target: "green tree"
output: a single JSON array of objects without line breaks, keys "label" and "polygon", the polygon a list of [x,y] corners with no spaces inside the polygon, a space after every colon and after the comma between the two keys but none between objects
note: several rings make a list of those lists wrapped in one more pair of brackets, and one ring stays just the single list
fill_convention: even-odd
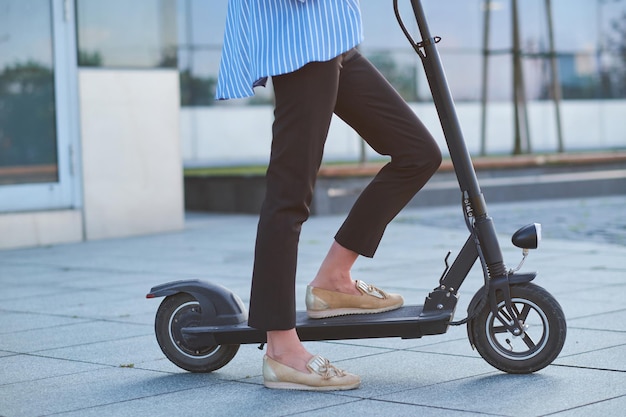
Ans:
[{"label": "green tree", "polygon": [[394,87],[406,101],[419,101],[417,91],[415,67],[408,65],[400,66],[393,57],[391,51],[381,51],[367,55],[370,61]]},{"label": "green tree", "polygon": [[98,51],[91,52],[83,50],[78,50],[78,65],[88,67],[100,67],[103,65],[103,61],[102,54]]},{"label": "green tree", "polygon": [[180,72],[181,106],[209,106],[214,104],[215,100],[214,98],[217,81],[214,77],[206,77],[206,78],[194,76],[188,68]]},{"label": "green tree", "polygon": [[609,40],[609,47],[614,57],[613,64],[611,70],[613,76],[611,78],[612,90],[615,97],[626,98],[626,12],[623,12],[619,17],[612,21],[611,27],[612,31]]}]

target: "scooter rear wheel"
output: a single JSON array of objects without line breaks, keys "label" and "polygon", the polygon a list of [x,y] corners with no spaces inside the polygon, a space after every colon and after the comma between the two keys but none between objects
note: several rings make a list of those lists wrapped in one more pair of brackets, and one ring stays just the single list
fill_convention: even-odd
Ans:
[{"label": "scooter rear wheel", "polygon": [[[543,288],[531,283],[510,286],[510,291],[514,310],[519,318],[523,333],[517,337],[507,331],[498,318],[493,313],[487,303],[470,325],[475,346],[481,357],[494,367],[508,373],[521,374],[535,372],[551,364],[560,352],[564,344],[566,335],[566,323],[564,314],[559,304],[553,296]],[[502,297],[498,297],[498,316],[510,320]]]},{"label": "scooter rear wheel", "polygon": [[200,326],[201,309],[199,302],[193,297],[186,293],[179,293],[165,298],[158,308],[155,321],[155,331],[157,340],[162,351],[169,360],[180,368],[193,372],[212,372],[224,366],[231,361],[239,349],[239,345],[228,345],[196,346],[184,337],[181,330],[186,327]]}]

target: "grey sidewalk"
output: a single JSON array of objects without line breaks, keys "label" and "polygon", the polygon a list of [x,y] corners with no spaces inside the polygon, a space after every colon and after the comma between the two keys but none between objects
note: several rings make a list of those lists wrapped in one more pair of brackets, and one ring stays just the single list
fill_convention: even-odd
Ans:
[{"label": "grey sidewalk", "polygon": [[[452,327],[447,334],[414,340],[382,339],[307,343],[309,349],[362,376],[363,384],[359,390],[337,393],[274,391],[263,388],[260,374],[262,353],[256,346],[243,346],[230,364],[211,374],[192,374],[178,369],[164,357],[154,339],[153,320],[159,301],[144,298],[151,286],[171,280],[201,278],[220,283],[240,295],[247,304],[256,222],[256,216],[234,215],[190,215],[184,232],[32,249],[0,252],[0,415],[7,417],[52,415],[67,416],[277,416],[282,415],[341,416],[452,416],[475,415],[525,416],[623,416],[626,405],[626,223],[624,214],[626,196],[501,204],[490,205],[508,266],[516,265],[522,254],[510,244],[509,234],[524,223],[543,221],[545,237],[538,251],[532,251],[524,269],[541,271],[535,282],[552,292],[562,305],[568,319],[568,335],[564,349],[553,365],[533,375],[508,375],[493,369],[470,348],[464,327]],[[359,259],[353,275],[404,295],[409,304],[421,304],[443,271],[443,258],[449,249],[455,255],[467,237],[458,207],[404,210],[390,226],[375,259]],[[299,308],[303,308],[304,288],[322,258],[343,216],[312,217],[303,229],[298,280]],[[467,303],[483,280],[480,271],[475,267],[463,288],[456,318],[462,318]]]}]

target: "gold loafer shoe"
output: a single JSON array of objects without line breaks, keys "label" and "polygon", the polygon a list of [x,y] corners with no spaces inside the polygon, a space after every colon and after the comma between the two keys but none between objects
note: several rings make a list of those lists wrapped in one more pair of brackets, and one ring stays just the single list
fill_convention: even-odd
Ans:
[{"label": "gold loafer shoe", "polygon": [[263,361],[263,370],[264,384],[267,388],[278,389],[321,391],[348,390],[358,388],[360,384],[360,377],[342,370],[334,366],[326,359],[318,355],[314,356],[307,364],[308,373],[304,373],[280,363],[265,355]]},{"label": "gold loafer shoe", "polygon": [[366,284],[364,281],[356,280],[356,287],[361,294],[359,295],[354,295],[308,286],[306,293],[306,300],[307,315],[311,318],[317,319],[333,317],[345,315],[379,313],[393,310],[402,306],[404,301],[401,295],[397,294],[388,293],[374,286]]}]

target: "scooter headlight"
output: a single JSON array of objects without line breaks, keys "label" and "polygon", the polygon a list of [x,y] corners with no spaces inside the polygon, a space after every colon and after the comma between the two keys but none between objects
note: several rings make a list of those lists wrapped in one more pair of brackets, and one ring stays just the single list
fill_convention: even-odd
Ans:
[{"label": "scooter headlight", "polygon": [[536,249],[541,241],[541,224],[537,223],[533,223],[522,227],[515,232],[512,237],[512,243],[517,247],[524,249]]}]

